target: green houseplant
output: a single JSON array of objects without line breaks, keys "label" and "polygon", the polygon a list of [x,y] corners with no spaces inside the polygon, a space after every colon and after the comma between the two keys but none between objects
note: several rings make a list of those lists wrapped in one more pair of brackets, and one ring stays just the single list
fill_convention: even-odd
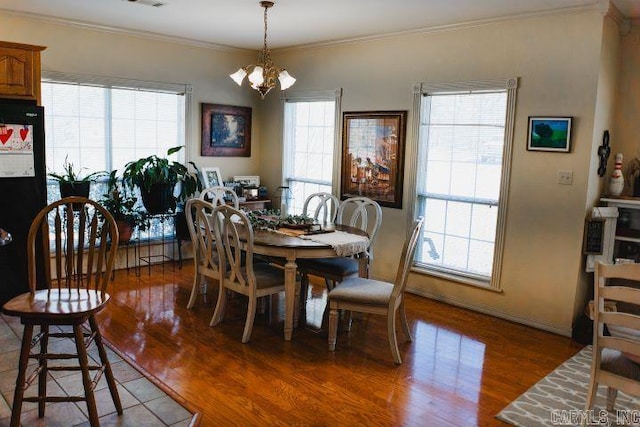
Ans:
[{"label": "green houseplant", "polygon": [[113,170],[109,175],[107,186],[107,190],[100,202],[111,214],[116,222],[119,232],[119,243],[127,243],[130,239],[135,228],[137,227],[141,230],[146,230],[146,221],[143,215],[136,206],[137,199],[120,184],[117,175],[117,170]]},{"label": "green houseplant", "polygon": [[76,168],[74,164],[68,161],[68,157],[66,157],[63,166],[64,173],[58,173],[52,172],[47,175],[59,183],[59,185],[61,198],[72,196],[76,196],[89,197],[90,184],[98,178],[106,174],[104,171],[95,172],[82,176],[82,170],[87,168]]},{"label": "green houseplant", "polygon": [[[186,165],[176,161],[171,161],[167,158],[153,155],[126,163],[122,176],[124,185],[130,189],[139,188],[144,206],[149,214],[159,214],[177,210],[175,205],[181,206],[190,196],[203,189],[197,166],[193,162],[189,162],[195,171],[190,171]],[[167,157],[181,150],[184,146],[170,148],[167,152]],[[180,182],[180,190],[177,196],[174,196],[174,188]]]}]

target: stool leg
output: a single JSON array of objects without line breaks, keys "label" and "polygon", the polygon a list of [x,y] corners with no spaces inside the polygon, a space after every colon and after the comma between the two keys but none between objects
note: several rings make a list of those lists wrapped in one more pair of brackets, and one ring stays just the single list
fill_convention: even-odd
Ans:
[{"label": "stool leg", "polygon": [[[49,333],[49,325],[41,325],[41,331],[42,335],[40,343],[40,353],[42,356],[39,361],[40,371],[38,381],[38,396],[41,398],[47,397],[47,382],[48,362],[45,356],[47,352]],[[42,399],[38,403],[38,409],[39,419],[45,416],[45,406],[46,402]]]},{"label": "stool leg", "polygon": [[101,364],[105,366],[105,374],[109,389],[118,415],[122,415],[123,411],[116,384],[106,352],[104,348],[100,331],[94,316],[89,317],[90,326],[93,332],[95,332],[95,341],[101,361]]},{"label": "stool leg", "polygon": [[95,426],[99,426],[99,423],[94,393],[92,389],[92,381],[90,377],[88,366],[88,357],[84,341],[84,336],[80,324],[77,323],[73,325],[77,352],[81,370],[86,402],[88,411],[90,425],[93,427]]},{"label": "stool leg", "polygon": [[32,335],[33,335],[33,324],[26,324],[24,327],[20,358],[19,364],[19,368],[14,396],[10,426],[13,427],[20,427],[20,421],[23,397],[24,397],[26,368],[28,364],[28,357],[30,352]]}]

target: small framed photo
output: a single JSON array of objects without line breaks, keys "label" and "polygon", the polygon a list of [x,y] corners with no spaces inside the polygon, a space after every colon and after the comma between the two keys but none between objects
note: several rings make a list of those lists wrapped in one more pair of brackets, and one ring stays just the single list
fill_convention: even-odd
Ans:
[{"label": "small framed photo", "polygon": [[200,169],[202,174],[202,178],[203,188],[207,188],[217,186],[222,186],[224,185],[220,169],[219,167],[201,167]]},{"label": "small framed photo", "polygon": [[260,176],[233,176],[233,181],[243,183],[243,185],[251,186],[254,187],[259,187],[260,185]]},{"label": "small framed photo", "polygon": [[201,156],[251,157],[251,127],[252,111],[250,107],[244,107],[201,103],[202,117]]},{"label": "small framed photo", "polygon": [[564,152],[567,153],[570,151],[570,144],[572,117],[533,117],[529,117],[528,133],[527,150],[532,151]]}]

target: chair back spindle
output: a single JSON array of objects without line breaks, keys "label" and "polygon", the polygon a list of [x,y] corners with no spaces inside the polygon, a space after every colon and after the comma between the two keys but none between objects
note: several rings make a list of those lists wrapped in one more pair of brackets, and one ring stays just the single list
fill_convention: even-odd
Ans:
[{"label": "chair back spindle", "polygon": [[227,200],[230,199],[234,207],[237,209],[239,208],[239,200],[237,195],[234,190],[228,187],[220,186],[212,186],[214,187],[209,187],[203,190],[200,195],[200,199],[210,202],[214,206],[222,205],[227,204]]},{"label": "chair back spindle", "polygon": [[403,248],[394,284],[394,288],[392,292],[391,301],[394,301],[404,293],[416,250],[418,241],[419,241],[422,234],[422,229],[424,221],[423,217],[419,217],[414,223],[408,238]]},{"label": "chair back spindle", "polygon": [[113,216],[98,203],[82,197],[68,197],[51,204],[42,210],[33,221],[27,239],[29,250],[29,289],[33,295],[37,289],[36,276],[35,249],[39,238],[44,255],[45,286],[50,290],[74,290],[91,289],[105,293],[113,267],[117,250],[118,233]]},{"label": "chair back spindle", "polygon": [[336,223],[361,229],[367,233],[369,237],[369,246],[368,250],[370,259],[372,256],[373,244],[376,237],[382,221],[382,211],[380,205],[372,199],[365,197],[355,197],[344,200],[339,206],[336,219]]},{"label": "chair back spindle", "polygon": [[326,224],[332,223],[335,221],[338,209],[340,203],[338,197],[326,192],[319,192],[311,194],[307,197],[303,205],[303,209],[302,214],[308,216],[321,223]]}]

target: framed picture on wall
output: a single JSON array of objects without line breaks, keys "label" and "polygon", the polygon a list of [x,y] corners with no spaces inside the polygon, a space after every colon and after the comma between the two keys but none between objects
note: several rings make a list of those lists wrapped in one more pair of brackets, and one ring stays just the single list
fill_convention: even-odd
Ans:
[{"label": "framed picture on wall", "polygon": [[570,142],[572,117],[529,117],[527,150],[534,151],[565,152],[566,153],[570,151]]},{"label": "framed picture on wall", "polygon": [[251,157],[251,120],[252,116],[250,107],[243,107],[215,104],[211,104],[201,103],[202,117],[201,156]]},{"label": "framed picture on wall", "polygon": [[397,208],[402,208],[402,195],[407,111],[381,111],[377,112],[343,112],[343,140],[341,194],[342,199],[358,196],[368,197],[376,201],[382,206]]},{"label": "framed picture on wall", "polygon": [[224,185],[220,169],[219,167],[201,167],[200,170],[201,170],[202,178],[203,188],[207,188],[215,186],[222,186]]}]

